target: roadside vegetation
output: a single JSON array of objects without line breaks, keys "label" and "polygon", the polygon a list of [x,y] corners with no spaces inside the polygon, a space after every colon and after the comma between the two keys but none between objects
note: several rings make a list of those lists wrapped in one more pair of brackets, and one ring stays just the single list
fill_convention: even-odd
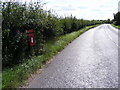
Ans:
[{"label": "roadside vegetation", "polygon": [[111,26],[115,26],[113,27],[120,29],[120,25],[111,24],[113,25]]},{"label": "roadside vegetation", "polygon": [[[78,19],[72,15],[67,17],[61,17],[56,14],[54,14],[51,10],[47,11],[42,9],[43,5],[41,2],[37,2],[29,4],[30,5],[23,4],[16,2],[5,2],[3,3],[2,4],[2,58],[3,78],[3,88],[17,87],[18,86],[22,83],[29,77],[31,73],[33,73],[44,64],[44,63],[55,55],[60,51],[73,40],[79,36],[81,34],[91,28],[97,26],[95,25],[105,23],[108,21],[102,20],[90,20]],[[35,46],[30,47],[28,44],[27,30],[29,30],[30,29],[34,29],[35,33]]]},{"label": "roadside vegetation", "polygon": [[114,14],[114,19],[112,20],[113,24],[112,25],[117,28],[120,29],[120,12],[116,12],[118,13]]},{"label": "roadside vegetation", "polygon": [[65,48],[66,44],[67,45],[80,35],[91,28],[92,28],[96,26],[97,26],[99,25],[94,25],[92,26],[88,26],[84,28],[79,30],[80,31],[75,31],[71,33],[65,35],[59,36],[55,38],[49,39],[44,46],[45,51],[44,54],[41,55],[36,57],[36,56],[33,57],[27,61],[21,64],[20,64],[17,66],[10,69],[8,69],[4,71],[3,72],[3,88],[14,88],[19,86],[23,84],[24,84],[25,80],[27,80],[30,76],[31,74],[36,72],[36,70],[40,68],[49,60],[60,51]]}]

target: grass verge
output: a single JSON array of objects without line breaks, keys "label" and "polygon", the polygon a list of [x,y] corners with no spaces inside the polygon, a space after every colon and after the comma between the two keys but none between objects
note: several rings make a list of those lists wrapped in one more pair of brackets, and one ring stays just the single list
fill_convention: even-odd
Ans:
[{"label": "grass verge", "polygon": [[112,24],[112,26],[114,26],[116,28],[120,29],[120,24],[119,26]]},{"label": "grass verge", "polygon": [[91,28],[98,26],[99,25],[95,25],[91,26],[88,26],[84,28],[79,30],[79,31],[72,32],[72,33],[57,37],[53,39],[47,41],[44,48],[45,48],[45,52],[44,54],[40,56],[34,57],[31,59],[22,64],[20,64],[20,65],[10,69],[8,69],[4,71],[3,70],[2,77],[2,88],[16,88],[23,84],[24,84],[25,80],[27,80],[30,76],[31,74],[36,72],[38,70],[36,69],[42,68],[40,67],[44,65],[43,64],[54,56],[60,51],[64,49],[65,47],[66,46],[76,38],[83,33]]}]

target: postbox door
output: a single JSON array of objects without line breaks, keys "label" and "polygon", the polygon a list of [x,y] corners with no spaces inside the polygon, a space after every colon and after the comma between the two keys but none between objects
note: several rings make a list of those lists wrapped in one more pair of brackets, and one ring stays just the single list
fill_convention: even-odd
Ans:
[{"label": "postbox door", "polygon": [[29,46],[34,46],[35,45],[34,34],[34,30],[32,29],[27,31],[28,41]]},{"label": "postbox door", "polygon": [[30,46],[34,46],[35,45],[34,38],[35,37],[30,37]]}]

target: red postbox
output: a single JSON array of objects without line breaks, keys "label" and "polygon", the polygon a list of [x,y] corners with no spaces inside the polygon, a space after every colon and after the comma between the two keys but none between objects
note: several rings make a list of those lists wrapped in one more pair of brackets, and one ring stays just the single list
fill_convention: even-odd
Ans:
[{"label": "red postbox", "polygon": [[35,45],[34,34],[34,30],[32,29],[28,30],[27,30],[28,42],[29,47],[30,46],[34,46]]}]

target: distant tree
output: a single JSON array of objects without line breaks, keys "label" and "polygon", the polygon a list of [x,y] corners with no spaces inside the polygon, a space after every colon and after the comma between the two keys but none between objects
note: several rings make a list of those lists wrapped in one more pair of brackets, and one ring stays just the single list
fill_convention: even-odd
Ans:
[{"label": "distant tree", "polygon": [[118,13],[114,14],[114,24],[119,25],[120,25],[120,12],[116,12]]},{"label": "distant tree", "polygon": [[108,18],[107,23],[111,23],[111,20],[109,19]]}]

